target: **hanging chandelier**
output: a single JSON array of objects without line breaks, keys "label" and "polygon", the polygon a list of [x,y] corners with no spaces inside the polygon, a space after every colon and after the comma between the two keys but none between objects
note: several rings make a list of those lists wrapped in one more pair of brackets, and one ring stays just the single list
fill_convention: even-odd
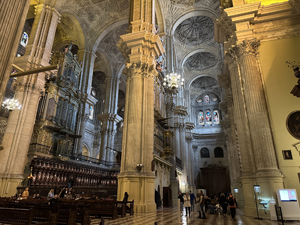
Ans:
[{"label": "hanging chandelier", "polygon": [[163,86],[171,89],[177,89],[180,85],[183,86],[184,82],[184,78],[181,78],[181,75],[173,72],[169,74],[164,78]]},{"label": "hanging chandelier", "polygon": [[13,98],[14,99],[6,99],[2,104],[2,105],[6,110],[11,111],[15,110],[16,109],[20,110],[22,106],[18,101],[19,100],[17,100]]}]

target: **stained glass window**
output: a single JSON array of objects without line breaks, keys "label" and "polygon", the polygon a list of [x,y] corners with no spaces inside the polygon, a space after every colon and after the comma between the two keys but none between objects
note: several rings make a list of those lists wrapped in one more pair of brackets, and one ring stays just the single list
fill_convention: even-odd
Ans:
[{"label": "stained glass window", "polygon": [[22,35],[21,41],[20,44],[25,47],[27,46],[28,42],[28,35],[25,31]]},{"label": "stained glass window", "polygon": [[200,110],[198,116],[198,121],[199,125],[204,125],[204,117],[203,112],[204,111]]},{"label": "stained glass window", "polygon": [[212,124],[211,111],[210,110],[206,110],[206,124]]},{"label": "stained glass window", "polygon": [[218,110],[214,110],[213,114],[214,118],[213,117],[214,121],[214,124],[219,124],[220,123],[219,118],[219,114]]},{"label": "stained glass window", "polygon": [[209,103],[210,102],[210,98],[209,95],[205,95],[204,97],[204,101],[205,103]]},{"label": "stained glass window", "polygon": [[89,119],[93,120],[93,116],[94,110],[93,106],[90,106],[89,115]]}]

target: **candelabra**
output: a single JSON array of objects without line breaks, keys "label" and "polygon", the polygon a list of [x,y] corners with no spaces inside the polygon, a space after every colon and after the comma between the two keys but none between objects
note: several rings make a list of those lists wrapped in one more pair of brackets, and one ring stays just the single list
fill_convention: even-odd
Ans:
[{"label": "candelabra", "polygon": [[20,110],[22,106],[18,101],[19,100],[17,100],[13,98],[14,99],[6,99],[2,104],[3,107],[7,110],[12,111],[16,109]]},{"label": "candelabra", "polygon": [[181,83],[182,86],[184,84],[184,80],[185,79],[181,78],[181,75],[173,72],[169,74],[164,78],[163,86],[171,89],[177,89]]}]

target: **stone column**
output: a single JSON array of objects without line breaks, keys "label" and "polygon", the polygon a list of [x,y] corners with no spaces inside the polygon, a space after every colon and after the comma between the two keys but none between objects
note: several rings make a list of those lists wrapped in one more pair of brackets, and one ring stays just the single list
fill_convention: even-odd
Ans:
[{"label": "stone column", "polygon": [[79,90],[80,88],[81,92],[89,95],[91,94],[91,87],[93,75],[94,63],[96,57],[95,53],[92,52],[87,50],[82,50],[78,52],[80,53],[79,54],[82,58],[83,63],[82,66],[82,73],[80,81],[80,85]]},{"label": "stone column", "polygon": [[186,129],[185,136],[187,144],[187,149],[186,147],[187,152],[186,156],[187,156],[185,164],[186,162],[187,166],[187,170],[188,182],[189,189],[188,191],[192,189],[194,186],[193,166],[194,158],[192,157],[193,153],[192,142],[193,141],[192,130],[193,130],[195,126],[194,123],[188,122],[186,122],[185,125],[185,131]]},{"label": "stone column", "polygon": [[122,35],[118,45],[119,48],[127,60],[125,68],[123,72],[127,78],[127,88],[124,121],[122,148],[122,158],[120,172],[118,179],[118,200],[122,200],[125,192],[129,193],[129,200],[134,199],[136,203],[134,207],[134,212],[152,212],[156,211],[156,206],[154,200],[154,188],[155,176],[151,169],[153,157],[154,143],[153,129],[154,131],[154,78],[157,74],[155,67],[156,63],[155,58],[165,53],[159,37],[155,33],[154,29],[155,21],[155,4],[154,0],[130,0],[131,7],[129,19],[130,24],[128,34]]},{"label": "stone column", "polygon": [[114,138],[116,131],[117,123],[123,119],[117,115],[118,96],[119,90],[119,86],[120,80],[116,78],[106,78],[106,90],[104,108],[103,114],[98,115],[98,119],[102,122],[101,137],[100,159],[106,161],[110,162],[114,162],[116,154],[112,149],[114,149]]},{"label": "stone column", "polygon": [[0,1],[0,13],[1,17],[0,28],[1,31],[0,36],[0,50],[1,48],[0,61],[1,66],[0,69],[0,102],[2,103],[6,88],[7,83],[10,76],[9,76],[12,70],[12,65],[13,61],[16,56],[17,50],[20,43],[22,33],[30,4],[30,0],[20,0],[16,1]]},{"label": "stone column", "polygon": [[[35,121],[37,109],[41,92],[44,90],[45,77],[45,73],[41,73],[39,74],[34,74],[18,78],[14,86],[16,90],[15,96],[22,105],[22,109],[20,111],[16,110],[9,118],[8,123],[9,125],[3,139],[3,146],[4,150],[0,152],[0,176],[1,180],[0,189],[0,194],[8,196],[15,194],[16,188],[21,182],[23,180],[24,166],[27,162],[26,158],[28,151],[32,132]],[[33,25],[29,41],[27,46],[25,55],[21,57],[15,58],[14,63],[24,69],[28,69],[43,66],[48,66],[54,38],[57,25],[60,19],[60,15],[54,7],[56,1],[51,1],[52,5],[39,4],[36,8],[36,16]]]},{"label": "stone column", "polygon": [[237,57],[240,68],[242,84],[245,98],[245,107],[248,119],[249,125],[250,136],[255,154],[254,156],[256,169],[256,183],[260,185],[263,193],[260,195],[264,198],[269,199],[273,198],[276,199],[276,189],[284,188],[283,181],[283,177],[278,167],[273,137],[270,124],[270,120],[268,116],[268,112],[262,80],[257,58],[258,54],[258,49],[260,44],[259,40],[253,39],[255,40],[246,40],[235,46],[233,50],[237,53]]},{"label": "stone column", "polygon": [[79,130],[79,135],[81,135],[81,138],[78,139],[77,151],[76,152],[77,154],[81,154],[82,153],[83,145],[85,134],[86,125],[89,117],[89,114],[85,112],[84,108],[83,111],[80,115],[77,116],[79,117],[78,124],[80,124],[78,128]]},{"label": "stone column", "polygon": [[244,189],[245,203],[245,215],[255,215],[255,205],[253,191],[253,186],[255,183],[254,177],[255,171],[254,157],[253,154],[251,138],[250,137],[249,124],[245,109],[244,98],[244,94],[242,88],[239,68],[235,51],[231,50],[226,53],[225,57],[225,61],[228,67],[230,74],[233,102],[233,113],[234,119],[236,126],[237,132],[237,136],[241,155],[242,173],[242,181]]}]

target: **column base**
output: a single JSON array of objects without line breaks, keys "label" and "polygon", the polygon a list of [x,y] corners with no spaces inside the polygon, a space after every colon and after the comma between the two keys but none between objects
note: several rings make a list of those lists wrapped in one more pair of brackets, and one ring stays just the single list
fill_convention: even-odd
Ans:
[{"label": "column base", "polygon": [[155,177],[153,176],[148,176],[142,175],[138,176],[126,176],[126,174],[118,177],[118,200],[121,201],[123,200],[124,194],[126,191],[129,195],[128,201],[129,200],[130,201],[134,200],[134,212],[140,213],[147,212],[155,212],[156,210],[155,197]]},{"label": "column base", "polygon": [[14,178],[0,177],[0,197],[9,197],[15,195],[17,192],[17,186],[18,188],[23,180],[23,176],[22,178],[18,177]]}]

